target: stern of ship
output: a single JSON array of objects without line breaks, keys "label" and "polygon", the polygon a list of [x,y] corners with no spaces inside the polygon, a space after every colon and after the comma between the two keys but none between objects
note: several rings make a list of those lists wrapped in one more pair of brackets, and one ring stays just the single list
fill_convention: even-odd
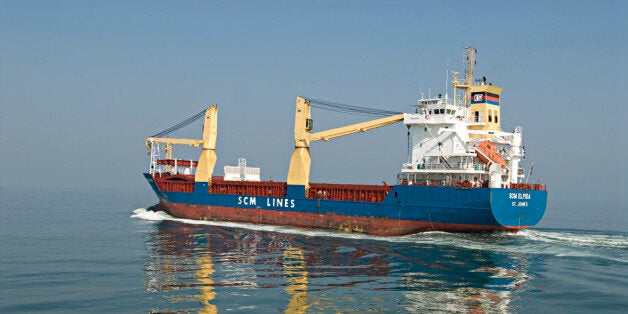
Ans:
[{"label": "stern of ship", "polygon": [[531,190],[492,188],[490,198],[491,208],[495,219],[499,224],[514,231],[533,227],[541,220],[546,210],[547,198],[547,190]]}]

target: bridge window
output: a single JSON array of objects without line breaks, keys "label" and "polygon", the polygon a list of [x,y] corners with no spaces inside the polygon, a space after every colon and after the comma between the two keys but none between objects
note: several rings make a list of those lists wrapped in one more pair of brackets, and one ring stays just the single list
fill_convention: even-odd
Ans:
[{"label": "bridge window", "polygon": [[481,122],[482,118],[481,112],[479,111],[475,111],[474,114],[474,122]]}]

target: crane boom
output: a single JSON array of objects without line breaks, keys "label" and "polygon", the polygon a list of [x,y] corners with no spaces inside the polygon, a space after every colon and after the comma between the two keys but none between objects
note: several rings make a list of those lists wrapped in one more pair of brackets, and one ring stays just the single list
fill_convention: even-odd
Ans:
[{"label": "crane boom", "polygon": [[149,137],[146,141],[147,148],[150,148],[152,142],[153,143],[176,144],[182,145],[197,146],[195,147],[202,146],[203,142],[203,140],[192,139],[188,139],[166,138],[159,138]]},{"label": "crane boom", "polygon": [[146,146],[149,151],[154,143],[164,143],[168,146],[175,144],[180,145],[186,145],[198,147],[202,147],[202,149],[195,175],[195,182],[207,182],[211,185],[211,179],[217,158],[215,154],[217,134],[217,105],[206,108],[202,134],[204,138],[200,139],[186,139],[170,138],[150,137],[146,139]]},{"label": "crane boom", "polygon": [[313,123],[310,112],[310,101],[301,97],[297,97],[295,119],[295,127],[294,131],[295,137],[295,149],[291,158],[287,180],[287,184],[292,185],[303,185],[307,189],[309,185],[309,178],[311,162],[311,157],[309,152],[310,142],[320,140],[329,140],[334,138],[361,132],[365,132],[372,129],[381,127],[398,122],[403,121],[404,115],[400,114],[337,128],[332,129],[311,134]]},{"label": "crane boom", "polygon": [[365,132],[372,129],[381,127],[401,121],[405,118],[403,114],[399,114],[392,116],[378,119],[346,126],[328,130],[315,133],[309,136],[310,141],[323,140],[329,140],[334,138],[352,134],[360,132]]}]

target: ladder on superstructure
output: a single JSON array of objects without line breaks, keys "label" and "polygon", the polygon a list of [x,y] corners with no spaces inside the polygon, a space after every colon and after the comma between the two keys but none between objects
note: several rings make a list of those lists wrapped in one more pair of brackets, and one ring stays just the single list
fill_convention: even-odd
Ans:
[{"label": "ladder on superstructure", "polygon": [[152,145],[150,151],[150,161],[149,165],[150,165],[149,173],[152,174],[157,170],[157,162],[160,156],[160,147],[159,143],[155,143],[155,145]]}]

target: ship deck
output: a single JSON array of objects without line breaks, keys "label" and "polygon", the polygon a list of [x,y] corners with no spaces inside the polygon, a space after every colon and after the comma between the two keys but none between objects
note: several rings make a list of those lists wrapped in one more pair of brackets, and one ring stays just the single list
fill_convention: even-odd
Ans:
[{"label": "ship deck", "polygon": [[[390,186],[386,184],[378,185],[340,184],[316,183],[310,183],[309,189],[306,198],[311,199],[319,199],[349,201],[370,202],[382,202],[390,190]],[[221,176],[214,176],[207,192],[211,194],[223,194],[257,196],[286,197],[287,182],[265,181],[227,181]],[[164,174],[153,174],[153,178],[161,191],[190,193],[194,192],[194,175],[176,174],[162,173]]]}]

